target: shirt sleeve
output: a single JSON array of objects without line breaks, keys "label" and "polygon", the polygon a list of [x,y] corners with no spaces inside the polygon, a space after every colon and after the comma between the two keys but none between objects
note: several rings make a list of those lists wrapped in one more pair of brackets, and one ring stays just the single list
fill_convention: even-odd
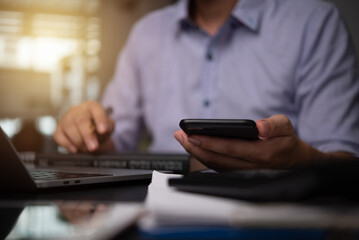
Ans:
[{"label": "shirt sleeve", "polygon": [[141,104],[140,85],[138,67],[136,61],[136,44],[137,46],[136,27],[131,33],[127,42],[122,52],[119,56],[117,62],[115,73],[112,81],[108,84],[103,96],[102,103],[104,107],[112,107],[113,111],[112,116],[115,122],[115,129],[112,138],[117,152],[130,152],[136,150],[141,133],[143,129],[143,121]]},{"label": "shirt sleeve", "polygon": [[296,94],[295,98],[298,112],[297,133],[299,137],[319,150],[324,152],[341,151],[347,151],[359,156],[359,81],[355,59],[355,55],[347,29],[340,16],[337,9],[332,5],[328,4],[319,8],[312,12],[306,26],[303,37],[301,59],[298,65],[296,83]]}]

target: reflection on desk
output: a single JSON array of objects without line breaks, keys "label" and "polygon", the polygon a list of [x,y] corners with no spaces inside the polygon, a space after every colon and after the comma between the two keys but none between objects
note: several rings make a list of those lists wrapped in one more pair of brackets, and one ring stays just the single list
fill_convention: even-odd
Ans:
[{"label": "reflection on desk", "polygon": [[[121,182],[109,184],[93,185],[84,187],[80,187],[72,189],[55,189],[51,191],[31,193],[3,191],[0,192],[0,239],[5,239],[9,234],[26,206],[47,206],[52,204],[55,202],[92,202],[109,204],[114,203],[122,204],[132,203],[141,205],[147,193],[147,187],[149,183],[149,180],[137,180],[139,181]],[[137,239],[135,230],[134,228],[125,232],[126,239],[130,238]],[[31,221],[35,222],[36,218]]]},{"label": "reflection on desk", "polygon": [[108,239],[115,236],[136,222],[143,211],[142,204],[136,203],[109,203],[89,202],[67,201],[58,201],[58,202],[38,204],[28,204],[19,214],[18,220],[6,239]]}]

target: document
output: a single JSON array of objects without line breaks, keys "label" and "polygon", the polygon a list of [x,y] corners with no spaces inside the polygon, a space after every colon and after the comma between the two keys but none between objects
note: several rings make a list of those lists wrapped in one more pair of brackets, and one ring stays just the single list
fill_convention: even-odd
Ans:
[{"label": "document", "polygon": [[151,183],[148,188],[148,193],[145,204],[147,211],[150,213],[140,221],[140,228],[149,230],[161,226],[219,226],[269,228],[305,229],[312,228],[334,228],[359,229],[359,207],[352,207],[346,209],[341,206],[340,208],[331,206],[327,207],[290,203],[255,203],[244,201],[212,196],[178,191],[171,187],[167,183],[169,178],[180,177],[182,175],[166,174],[154,171]]}]

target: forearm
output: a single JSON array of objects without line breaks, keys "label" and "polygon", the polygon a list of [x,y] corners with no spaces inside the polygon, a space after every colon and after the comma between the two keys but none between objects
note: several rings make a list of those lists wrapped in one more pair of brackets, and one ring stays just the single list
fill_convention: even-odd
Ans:
[{"label": "forearm", "polygon": [[355,157],[352,153],[344,151],[340,151],[328,152],[325,153],[320,151],[316,149],[310,145],[300,140],[301,142],[301,151],[303,155],[303,160],[302,164],[299,162],[298,166],[304,164],[302,165],[313,164],[327,161],[336,160],[346,160],[351,159]]}]

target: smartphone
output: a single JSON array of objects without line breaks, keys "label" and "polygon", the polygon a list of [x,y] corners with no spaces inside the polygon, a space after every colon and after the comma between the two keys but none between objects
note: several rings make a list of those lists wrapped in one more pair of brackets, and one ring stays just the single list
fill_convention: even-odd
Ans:
[{"label": "smartphone", "polygon": [[179,124],[181,128],[188,136],[193,135],[203,135],[219,137],[232,138],[237,138],[247,140],[258,140],[258,130],[256,124],[253,120],[243,119],[182,119]]}]

